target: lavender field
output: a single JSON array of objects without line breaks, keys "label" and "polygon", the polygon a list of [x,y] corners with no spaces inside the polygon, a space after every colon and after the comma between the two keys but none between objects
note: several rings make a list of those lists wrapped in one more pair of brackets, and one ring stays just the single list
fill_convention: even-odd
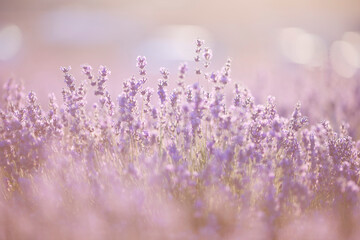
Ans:
[{"label": "lavender field", "polygon": [[[194,53],[195,69],[183,62],[177,72],[171,73],[165,68],[160,69],[157,87],[151,88],[147,73],[147,59],[141,55],[136,59],[137,73],[122,83],[122,90],[117,97],[111,96],[106,83],[113,81],[110,70],[103,65],[94,71],[88,64],[78,68],[60,67],[64,77],[63,99],[57,100],[54,93],[49,93],[48,106],[42,106],[34,91],[27,92],[20,82],[9,80],[1,90],[0,133],[0,239],[280,239],[360,239],[359,177],[360,163],[359,118],[360,83],[346,92],[347,98],[332,104],[336,116],[332,119],[311,119],[316,113],[311,105],[302,106],[300,102],[287,111],[291,114],[280,114],[277,110],[277,100],[270,95],[262,104],[239,82],[231,77],[231,59],[227,60],[219,71],[210,71],[212,52],[201,40],[197,40]],[[83,72],[82,78],[76,80],[72,72]],[[315,104],[320,96],[310,95]],[[172,89],[168,86],[170,82],[177,85]]]}]

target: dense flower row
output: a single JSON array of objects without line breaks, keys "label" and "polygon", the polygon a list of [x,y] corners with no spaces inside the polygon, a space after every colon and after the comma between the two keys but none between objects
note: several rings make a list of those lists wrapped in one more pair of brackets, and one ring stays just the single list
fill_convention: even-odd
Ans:
[{"label": "dense flower row", "polygon": [[[168,90],[169,71],[161,67],[157,89],[147,88],[146,57],[137,57],[138,74],[123,82],[123,91],[115,100],[105,88],[111,71],[102,65],[96,75],[88,65],[81,66],[86,80],[78,84],[70,72],[71,68],[62,68],[66,86],[62,91],[63,103],[60,108],[54,94],[49,95],[49,107],[46,111],[38,104],[35,92],[25,95],[22,86],[11,81],[5,85],[0,113],[0,239],[291,239],[319,239],[356,238],[359,216],[359,171],[360,145],[349,136],[347,124],[340,125],[341,132],[335,132],[327,121],[309,126],[307,117],[302,115],[300,103],[296,105],[290,117],[280,116],[276,110],[274,97],[269,97],[265,104],[256,104],[249,90],[234,83],[233,104],[225,104],[225,85],[232,84],[230,73],[231,63],[229,59],[220,71],[207,72],[213,52],[200,40],[196,41],[195,72],[201,80],[187,87],[184,81],[189,69],[186,63],[180,65],[176,89]],[[99,100],[92,106],[88,106],[86,97],[89,91],[94,93]],[[201,86],[204,81],[211,83],[212,89],[209,93]]]}]

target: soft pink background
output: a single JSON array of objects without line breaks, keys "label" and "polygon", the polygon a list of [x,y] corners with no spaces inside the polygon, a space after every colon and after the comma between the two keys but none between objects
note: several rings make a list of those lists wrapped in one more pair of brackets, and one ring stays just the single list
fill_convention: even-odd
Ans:
[{"label": "soft pink background", "polygon": [[[71,65],[75,76],[81,79],[80,64],[89,63],[96,69],[100,64],[108,66],[113,71],[110,83],[112,93],[116,96],[121,87],[121,81],[136,72],[135,59],[137,55],[146,55],[148,59],[148,73],[155,78],[149,84],[155,87],[159,67],[164,66],[169,68],[173,76],[177,76],[177,66],[184,60],[191,61],[195,37],[202,37],[215,52],[210,70],[214,70],[222,66],[228,56],[233,58],[233,78],[243,82],[251,88],[257,88],[256,92],[261,98],[265,95],[271,93],[279,98],[287,99],[291,105],[301,98],[298,87],[305,78],[326,78],[323,72],[332,66],[328,58],[334,41],[341,40],[346,32],[360,33],[360,0],[299,0],[295,1],[283,0],[225,0],[221,1],[199,0],[109,0],[102,1],[38,0],[23,0],[7,1],[1,0],[0,5],[0,37],[2,29],[11,26],[18,28],[21,37],[18,49],[10,58],[0,61],[0,83],[12,76],[24,81],[27,90],[35,90],[41,99],[45,99],[49,91],[59,94],[64,81],[58,67]],[[316,66],[295,63],[282,52],[280,36],[282,32],[290,27],[302,30],[321,41],[322,57],[321,63]],[[301,55],[307,44],[303,45],[295,45]],[[348,79],[334,74],[337,77]],[[360,49],[358,55],[360,60]]]}]

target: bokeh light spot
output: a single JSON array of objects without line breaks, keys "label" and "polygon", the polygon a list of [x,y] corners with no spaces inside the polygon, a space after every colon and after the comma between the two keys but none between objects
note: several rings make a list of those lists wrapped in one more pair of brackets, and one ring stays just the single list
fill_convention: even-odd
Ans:
[{"label": "bokeh light spot", "polygon": [[280,43],[282,54],[288,59],[292,62],[299,64],[311,66],[322,66],[326,58],[327,49],[323,41],[318,37],[312,34],[308,33],[302,29],[298,28],[286,28],[281,30],[280,37]]},{"label": "bokeh light spot", "polygon": [[19,27],[15,25],[8,25],[6,26],[0,30],[0,61],[5,61],[10,59],[14,57],[18,52],[21,47],[22,43],[22,35],[21,31]]},{"label": "bokeh light spot", "polygon": [[355,47],[349,43],[344,41],[336,41],[331,45],[330,56],[330,60],[333,68],[336,73],[343,77],[348,78],[352,77],[356,73],[357,69],[359,66],[359,55]]}]

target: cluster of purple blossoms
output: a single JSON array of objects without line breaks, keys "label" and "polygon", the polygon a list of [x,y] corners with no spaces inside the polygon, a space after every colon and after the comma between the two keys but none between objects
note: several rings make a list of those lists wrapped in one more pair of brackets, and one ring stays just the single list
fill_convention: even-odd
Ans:
[{"label": "cluster of purple blossoms", "polygon": [[[161,67],[157,89],[158,101],[152,99],[155,90],[147,86],[146,58],[139,56],[137,60],[138,73],[124,82],[122,91],[115,102],[107,90],[110,72],[105,66],[100,66],[96,75],[88,64],[81,67],[86,80],[80,83],[70,74],[71,68],[61,68],[66,86],[62,91],[63,103],[57,102],[54,94],[49,94],[49,108],[44,108],[39,104],[35,92],[25,93],[23,87],[10,80],[5,84],[0,102],[0,224],[0,239],[109,239],[119,236],[130,239],[289,239],[293,226],[309,228],[306,224],[311,223],[336,239],[357,239],[360,235],[359,228],[360,210],[359,205],[360,141],[355,140],[352,127],[345,123],[337,128],[326,121],[314,123],[304,116],[299,102],[290,116],[281,115],[277,110],[274,97],[269,96],[264,104],[257,103],[249,90],[235,83],[232,101],[228,102],[227,87],[231,85],[231,60],[219,71],[209,71],[212,51],[204,46],[204,41],[196,40],[195,61],[197,67],[195,73],[211,84],[211,90],[205,91],[198,78],[193,85],[185,86],[184,79],[189,67],[185,62],[179,68],[179,75],[172,79],[167,69]],[[88,104],[87,95],[88,87],[93,87],[97,103]],[[166,94],[169,81],[177,81],[177,87]],[[305,233],[297,231],[295,239],[308,239]]]}]

